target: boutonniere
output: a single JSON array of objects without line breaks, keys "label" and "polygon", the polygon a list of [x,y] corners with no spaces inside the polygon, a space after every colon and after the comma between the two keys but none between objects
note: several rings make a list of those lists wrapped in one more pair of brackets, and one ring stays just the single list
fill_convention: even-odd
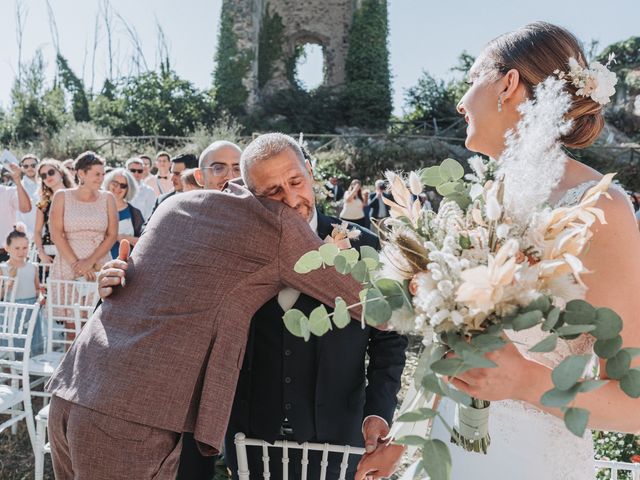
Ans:
[{"label": "boutonniere", "polygon": [[348,222],[342,222],[342,224],[332,224],[333,228],[332,232],[324,240],[325,243],[333,243],[341,250],[346,250],[351,248],[350,240],[358,239],[361,233],[357,228],[348,229]]}]

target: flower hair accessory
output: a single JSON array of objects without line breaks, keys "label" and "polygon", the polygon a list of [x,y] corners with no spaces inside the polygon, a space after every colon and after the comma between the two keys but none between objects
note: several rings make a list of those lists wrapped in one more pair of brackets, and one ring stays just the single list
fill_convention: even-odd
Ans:
[{"label": "flower hair accessory", "polygon": [[615,94],[615,86],[617,82],[616,74],[608,69],[609,65],[615,61],[615,54],[611,53],[605,66],[598,62],[591,62],[588,68],[583,68],[573,56],[569,60],[569,72],[555,70],[554,73],[558,78],[566,80],[577,88],[576,94],[585,97],[590,97],[599,104],[603,106],[610,102],[610,97]]}]

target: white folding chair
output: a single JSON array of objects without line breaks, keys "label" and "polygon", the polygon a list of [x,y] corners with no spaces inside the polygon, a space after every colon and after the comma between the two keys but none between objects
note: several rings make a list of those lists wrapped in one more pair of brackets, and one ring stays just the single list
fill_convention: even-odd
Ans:
[{"label": "white folding chair", "polygon": [[51,376],[57,367],[69,346],[80,332],[82,326],[89,318],[99,299],[97,282],[56,280],[49,279],[47,298],[46,340],[44,353],[33,357],[31,361],[31,375],[46,377]]},{"label": "white folding chair", "polygon": [[47,288],[48,282],[48,278],[52,265],[51,263],[44,263],[36,261],[35,263],[38,268],[40,285],[43,287]]},{"label": "white folding chair", "polygon": [[609,470],[610,474],[609,478],[612,480],[618,480],[620,471],[624,471],[631,473],[631,480],[640,480],[640,464],[636,463],[629,463],[609,461],[596,460],[596,471],[603,470]]},{"label": "white folding chair", "polygon": [[31,344],[39,310],[39,304],[29,305],[7,302],[0,302],[0,308],[4,309],[8,321],[4,330],[0,332],[0,414],[7,415],[11,417],[0,424],[0,432],[11,426],[12,434],[16,433],[18,421],[25,420],[32,445],[35,449],[35,433],[29,378],[29,371]]},{"label": "white folding chair", "polygon": [[315,451],[322,452],[320,480],[326,480],[327,469],[329,464],[329,453],[342,453],[339,480],[345,480],[348,467],[349,455],[363,455],[365,452],[364,448],[360,448],[348,446],[326,444],[308,443],[301,444],[284,440],[271,444],[263,440],[247,438],[244,433],[240,432],[235,435],[234,441],[236,448],[239,480],[250,480],[250,474],[246,447],[262,447],[263,472],[260,476],[257,471],[253,475],[254,480],[259,476],[267,480],[271,478],[269,463],[269,449],[282,449],[283,478],[273,480],[288,480],[289,450],[302,450],[301,467],[301,480],[307,480],[307,473],[309,462],[309,451]]},{"label": "white folding chair", "polygon": [[0,301],[11,302],[15,301],[16,294],[17,288],[17,280],[18,279],[3,275],[0,275]]}]

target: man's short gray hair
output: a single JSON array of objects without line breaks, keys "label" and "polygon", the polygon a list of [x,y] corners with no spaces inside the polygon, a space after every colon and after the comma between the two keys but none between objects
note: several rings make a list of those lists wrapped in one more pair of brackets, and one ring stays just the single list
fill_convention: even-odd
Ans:
[{"label": "man's short gray hair", "polygon": [[279,154],[288,149],[291,149],[296,154],[302,165],[305,165],[306,160],[301,148],[295,139],[288,135],[281,133],[268,133],[259,136],[252,141],[245,149],[242,154],[240,162],[241,173],[245,184],[251,191],[255,188],[248,173],[254,164],[267,160]]},{"label": "man's short gray hair", "polygon": [[137,157],[134,157],[127,160],[125,166],[127,168],[132,164],[139,164],[143,166],[144,168],[144,163],[142,159]]},{"label": "man's short gray hair", "polygon": [[212,143],[203,150],[199,157],[199,168],[203,168],[205,166],[204,163],[209,155],[220,149],[225,148],[232,148],[236,150],[241,153],[242,149],[237,145],[229,141],[223,140],[219,140]]}]

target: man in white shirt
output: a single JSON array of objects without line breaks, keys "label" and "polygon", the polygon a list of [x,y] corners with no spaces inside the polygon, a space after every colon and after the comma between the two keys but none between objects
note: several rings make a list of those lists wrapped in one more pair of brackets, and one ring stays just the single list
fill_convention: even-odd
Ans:
[{"label": "man in white shirt", "polygon": [[21,182],[21,168],[16,165],[10,165],[11,175],[15,186],[10,186],[0,185],[0,246],[0,262],[8,260],[8,254],[4,248],[6,239],[16,223],[17,212],[28,213],[31,209],[31,202],[29,197]]},{"label": "man in white shirt", "polygon": [[144,169],[142,177],[142,181],[146,181],[149,177],[151,174],[151,169],[152,161],[151,159],[148,155],[144,154],[143,155],[139,155],[138,158],[142,159]]},{"label": "man in white shirt", "polygon": [[16,219],[22,222],[26,225],[28,237],[32,239],[35,230],[36,212],[36,205],[39,200],[37,174],[39,159],[33,154],[27,154],[22,157],[20,164],[23,174],[21,182],[22,185],[29,196],[31,203],[31,210],[26,213],[19,212]]},{"label": "man in white shirt", "polygon": [[157,198],[158,197],[174,190],[170,175],[170,156],[166,151],[162,151],[157,154],[155,164],[158,171],[156,175],[150,175],[145,181],[148,186],[152,188]]},{"label": "man in white shirt", "polygon": [[144,163],[142,159],[134,157],[127,160],[126,165],[127,170],[133,175],[137,183],[138,189],[136,195],[130,203],[141,211],[145,222],[149,219],[155,205],[156,197],[154,190],[143,181],[144,169]]}]

